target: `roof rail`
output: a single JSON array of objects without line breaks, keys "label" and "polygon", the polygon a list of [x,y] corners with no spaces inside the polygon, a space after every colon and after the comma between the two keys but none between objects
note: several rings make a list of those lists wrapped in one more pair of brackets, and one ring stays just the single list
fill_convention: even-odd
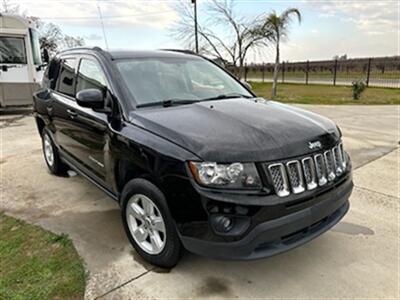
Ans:
[{"label": "roof rail", "polygon": [[79,47],[71,48],[59,51],[58,53],[57,51],[57,55],[60,54],[67,52],[72,52],[82,50],[91,50],[96,52],[102,55],[108,59],[112,60],[112,57],[109,52],[105,51],[100,47],[96,46],[92,47]]},{"label": "roof rail", "polygon": [[58,52],[59,53],[67,52],[67,51],[84,50],[91,50],[100,52],[104,51],[99,47],[98,46],[92,47],[87,47],[81,46],[83,47],[77,47],[65,49]]},{"label": "roof rail", "polygon": [[200,55],[191,50],[181,49],[161,49],[159,50],[166,51],[177,52],[182,53],[196,55]]}]

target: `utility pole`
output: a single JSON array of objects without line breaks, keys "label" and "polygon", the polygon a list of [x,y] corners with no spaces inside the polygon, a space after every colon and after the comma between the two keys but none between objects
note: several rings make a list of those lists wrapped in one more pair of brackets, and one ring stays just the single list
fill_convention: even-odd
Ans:
[{"label": "utility pole", "polygon": [[338,59],[335,59],[334,68],[334,72],[333,85],[336,86],[337,75]]},{"label": "utility pole", "polygon": [[197,13],[197,0],[191,0],[191,3],[194,4],[194,18],[195,36],[195,48],[197,55],[199,52],[198,35],[198,30]]},{"label": "utility pole", "polygon": [[370,79],[371,66],[371,62],[372,58],[369,58],[368,61],[367,74],[366,85],[368,88]]}]

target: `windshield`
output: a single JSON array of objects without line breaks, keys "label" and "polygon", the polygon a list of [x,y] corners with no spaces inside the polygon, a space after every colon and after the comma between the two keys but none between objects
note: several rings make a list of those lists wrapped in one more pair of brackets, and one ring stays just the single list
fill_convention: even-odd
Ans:
[{"label": "windshield", "polygon": [[204,59],[194,57],[184,58],[141,58],[118,60],[116,64],[129,90],[136,102],[137,106],[146,106],[146,104],[159,103],[165,101],[177,101],[181,100],[194,101],[204,101],[219,97],[222,99],[220,95],[242,95],[245,97],[253,97],[250,93],[227,73],[218,67]]},{"label": "windshield", "polygon": [[27,64],[26,56],[24,38],[22,37],[10,37],[0,36],[0,63],[23,64]]},{"label": "windshield", "polygon": [[40,46],[38,32],[35,30],[31,28],[29,30],[30,34],[31,46],[32,47],[33,63],[36,65],[40,65],[42,64]]}]

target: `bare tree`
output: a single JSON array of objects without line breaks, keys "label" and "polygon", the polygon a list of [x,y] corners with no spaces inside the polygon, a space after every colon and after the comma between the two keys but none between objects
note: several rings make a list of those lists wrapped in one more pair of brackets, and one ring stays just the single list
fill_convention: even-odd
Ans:
[{"label": "bare tree", "polygon": [[20,8],[18,4],[12,3],[8,0],[1,0],[0,14],[1,13],[14,14],[18,14],[20,10]]},{"label": "bare tree", "polygon": [[284,11],[279,15],[274,11],[268,14],[261,23],[257,26],[257,32],[260,36],[264,36],[275,44],[276,54],[273,79],[272,97],[276,97],[277,86],[277,82],[279,69],[280,57],[280,42],[288,37],[289,31],[289,26],[292,20],[290,16],[294,15],[298,18],[299,24],[301,21],[301,14],[299,10],[295,8],[289,8]]},{"label": "bare tree", "polygon": [[71,48],[75,47],[84,46],[85,44],[83,37],[78,36],[76,37],[71,36],[67,35],[64,35],[63,41],[65,48]]},{"label": "bare tree", "polygon": [[[207,5],[207,18],[202,22],[198,22],[198,31],[200,47],[200,52],[218,58],[224,62],[226,57],[232,65],[239,67],[239,72],[238,77],[243,79],[245,58],[250,48],[262,45],[265,41],[258,36],[254,36],[254,27],[257,23],[257,19],[250,22],[244,18],[236,15],[234,11],[235,0],[226,0],[222,1],[212,0]],[[180,15],[181,19],[172,29],[172,34],[179,40],[183,42],[193,49],[194,45],[194,17],[193,10],[190,4],[181,2],[177,9]],[[216,28],[223,28],[225,34],[222,38],[216,34]]]},{"label": "bare tree", "polygon": [[85,43],[83,38],[79,36],[75,37],[65,34],[64,34],[59,26],[52,23],[46,23],[42,22],[39,18],[35,17],[27,17],[33,22],[34,22],[39,33],[39,40],[41,49],[47,49],[51,57],[58,51],[66,48],[70,48],[74,47],[83,46]]},{"label": "bare tree", "polygon": [[9,14],[14,15],[19,15],[31,21],[38,30],[39,34],[39,40],[41,49],[46,49],[50,55],[54,55],[56,52],[65,48],[70,48],[79,46],[83,46],[85,43],[83,38],[79,36],[75,37],[68,35],[63,33],[59,26],[52,23],[47,23],[43,22],[40,18],[32,16],[27,16],[25,12],[21,12],[19,5],[11,3],[11,1],[7,0],[0,0],[0,12]]}]

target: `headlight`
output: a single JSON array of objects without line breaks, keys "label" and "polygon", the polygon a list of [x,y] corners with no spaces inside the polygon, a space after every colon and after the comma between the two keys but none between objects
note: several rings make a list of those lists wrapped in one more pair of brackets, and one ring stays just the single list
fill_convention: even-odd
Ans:
[{"label": "headlight", "polygon": [[254,163],[243,163],[221,164],[213,162],[189,162],[190,169],[195,179],[201,185],[211,187],[221,187],[233,189],[237,189],[250,188],[250,189],[261,188],[261,181]]}]

